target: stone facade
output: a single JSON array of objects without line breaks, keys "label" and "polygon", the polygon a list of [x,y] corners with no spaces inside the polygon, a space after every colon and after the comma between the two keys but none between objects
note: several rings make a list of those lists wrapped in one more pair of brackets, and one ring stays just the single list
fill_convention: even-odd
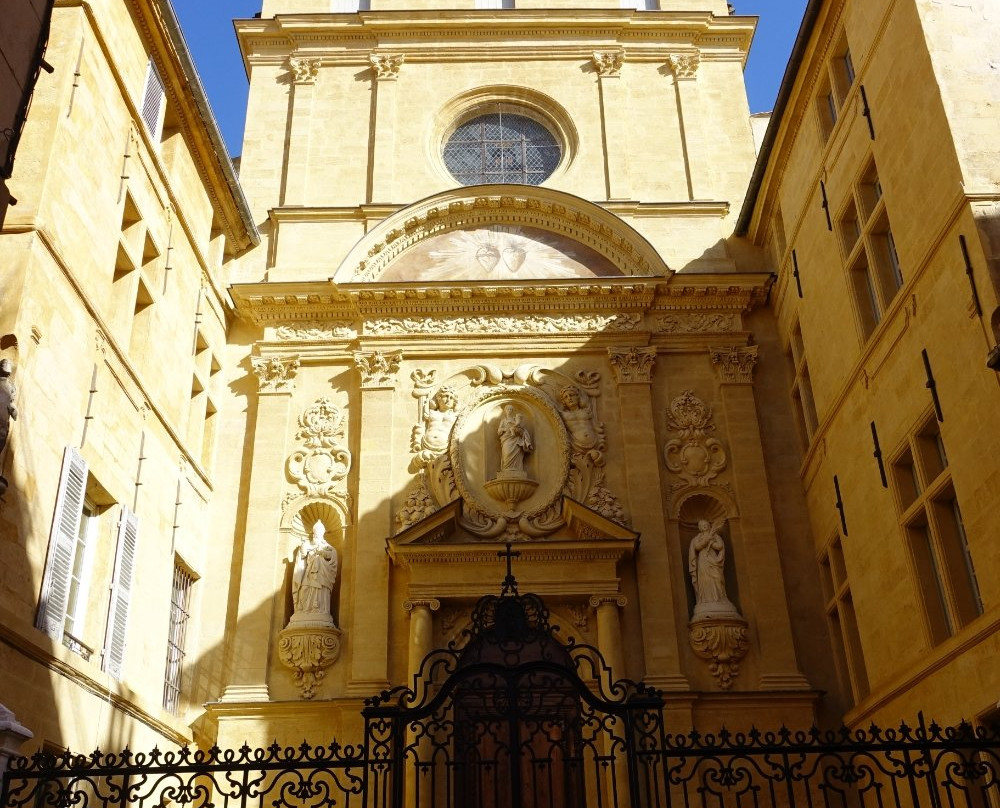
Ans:
[{"label": "stone facade", "polygon": [[[227,746],[357,739],[362,699],[411,678],[426,653],[459,637],[475,599],[501,586],[503,541],[516,544],[519,585],[544,597],[562,633],[599,646],[614,672],[664,689],[672,729],[885,722],[912,719],[918,709],[947,722],[984,714],[996,697],[996,557],[988,545],[997,475],[988,472],[995,434],[979,431],[997,391],[985,362],[998,304],[990,214],[1000,177],[971,137],[950,130],[961,82],[944,53],[942,26],[971,37],[960,10],[912,2],[816,1],[758,163],[741,73],[755,25],[714,0],[660,0],[660,13],[629,10],[609,1],[518,0],[516,9],[481,11],[466,3],[373,0],[366,14],[329,13],[329,0],[265,0],[260,18],[236,22],[251,87],[239,192],[211,130],[195,124],[200,98],[180,81],[186,57],[150,35],[172,22],[138,0],[120,1],[93,18],[76,6],[57,10],[52,47],[73,54],[83,36],[87,85],[47,84],[37,102],[37,153],[17,180],[28,203],[2,237],[18,257],[0,319],[18,404],[1,470],[11,484],[3,499],[3,699],[40,744],[108,747],[186,741]],[[121,669],[102,670],[103,626],[120,613],[96,576],[80,634],[51,640],[53,511],[78,455],[86,461],[98,569],[118,580],[117,536],[134,536],[134,588]],[[168,651],[172,567],[192,620],[177,703],[159,674]],[[502,126],[548,137],[546,149],[511,136],[475,185],[459,180],[471,140]],[[151,128],[140,117],[147,51],[153,49],[168,103]],[[901,110],[940,82],[918,140]],[[85,161],[71,103],[106,134]],[[962,244],[977,282],[979,313],[972,307]],[[513,185],[502,170],[521,161],[524,181]],[[882,488],[872,437],[877,434],[888,488]],[[115,722],[100,718],[100,699],[113,701]],[[989,124],[981,111],[962,118],[973,128]]]}]

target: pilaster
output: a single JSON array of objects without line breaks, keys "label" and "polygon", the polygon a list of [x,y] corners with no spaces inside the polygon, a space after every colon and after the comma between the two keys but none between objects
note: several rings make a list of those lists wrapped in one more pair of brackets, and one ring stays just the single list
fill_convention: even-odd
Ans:
[{"label": "pilaster", "polygon": [[620,73],[624,62],[624,50],[594,51],[593,64],[598,76],[598,84],[600,112],[605,149],[605,168],[608,199],[631,199],[631,188],[629,168],[625,92]]},{"label": "pilaster", "polygon": [[275,548],[284,479],[284,462],[294,386],[299,364],[298,356],[251,357],[253,370],[258,379],[258,396],[253,441],[253,449],[243,544],[236,629],[231,636],[233,663],[229,681],[221,698],[222,702],[269,701],[267,678],[270,640],[277,592],[280,587],[279,554]]},{"label": "pilaster", "polygon": [[349,695],[369,695],[388,686],[388,613],[389,565],[385,550],[385,540],[392,532],[390,501],[393,451],[392,413],[394,392],[402,356],[401,351],[387,352],[374,350],[354,352],[355,367],[360,377],[360,421],[364,424],[358,455],[358,522],[355,562],[354,608],[351,677],[347,689]]},{"label": "pilaster", "polygon": [[758,346],[738,346],[710,347],[710,358],[718,373],[730,449],[730,467],[741,515],[731,534],[734,543],[738,538],[742,544],[738,551],[746,571],[744,607],[748,598],[753,608],[752,618],[759,641],[761,678],[758,686],[762,690],[800,690],[809,688],[808,682],[798,669],[780,558],[778,550],[753,386],[753,371],[758,360]]},{"label": "pilaster", "polygon": [[688,683],[682,672],[677,620],[674,614],[674,581],[663,572],[669,568],[666,528],[659,474],[659,458],[655,440],[651,385],[656,355],[656,348],[608,348],[610,363],[619,387],[620,416],[630,512],[634,528],[643,535],[642,552],[635,558],[646,669],[642,678],[646,683],[665,690],[688,690]]},{"label": "pilaster", "polygon": [[311,123],[313,111],[313,97],[320,64],[319,59],[290,56],[289,61],[292,78],[290,101],[291,111],[288,130],[288,153],[285,168],[284,186],[281,199],[281,205],[305,205],[307,197],[310,171],[309,160]]},{"label": "pilaster", "polygon": [[393,146],[396,127],[396,99],[398,75],[404,60],[404,54],[371,52],[369,59],[374,75],[373,93],[375,97],[373,125],[374,129],[373,146],[369,171],[370,181],[368,203],[388,203],[394,201],[394,169]]},{"label": "pilaster", "polygon": [[681,142],[687,169],[689,199],[694,200],[704,200],[711,199],[713,195],[709,174],[709,164],[707,159],[700,159],[695,152],[705,141],[702,130],[704,117],[697,76],[701,60],[700,53],[695,52],[673,54],[668,57],[668,65],[673,76],[678,114]]}]

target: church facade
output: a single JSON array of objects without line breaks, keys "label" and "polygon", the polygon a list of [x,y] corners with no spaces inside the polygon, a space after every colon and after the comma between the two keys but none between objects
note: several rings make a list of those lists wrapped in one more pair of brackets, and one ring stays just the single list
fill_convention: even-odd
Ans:
[{"label": "church facade", "polygon": [[[2,523],[6,571],[2,700],[42,746],[82,748],[167,740],[225,747],[357,740],[363,699],[412,680],[428,652],[462,641],[475,601],[501,587],[509,542],[519,586],[544,598],[561,639],[597,646],[613,673],[663,690],[671,729],[897,723],[922,711],[942,721],[995,720],[999,561],[992,541],[999,433],[989,422],[999,392],[992,357],[998,288],[996,220],[1000,175],[978,136],[998,122],[985,102],[998,84],[985,68],[987,2],[949,10],[913,2],[810,2],[770,126],[757,154],[742,76],[756,21],[715,0],[451,2],[372,0],[368,9],[325,0],[264,0],[260,16],[235,23],[251,88],[238,184],[230,171],[167,7],[134,0],[124,14],[56,9],[52,48],[71,52],[83,28],[133,36],[127,72],[104,52],[121,81],[126,152],[107,137],[101,159],[126,165],[114,179],[93,160],[87,181],[44,181],[64,160],[25,160],[24,196],[40,200],[2,239],[64,259],[48,288],[25,262],[17,298],[4,302],[4,346],[19,406],[1,468],[8,482]],[[65,200],[50,189],[93,186],[108,196],[87,235],[114,221],[101,265],[87,269],[77,224],[51,222]],[[79,320],[56,343],[83,332],[69,394],[53,397],[41,347],[70,312]],[[68,82],[42,99],[36,125],[80,96]],[[165,110],[142,119],[149,92],[148,58],[162,80]]]}]

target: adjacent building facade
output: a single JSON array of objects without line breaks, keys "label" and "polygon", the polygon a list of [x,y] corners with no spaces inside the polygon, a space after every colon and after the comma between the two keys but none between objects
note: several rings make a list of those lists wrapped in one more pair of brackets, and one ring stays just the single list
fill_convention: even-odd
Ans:
[{"label": "adjacent building facade", "polygon": [[42,743],[80,748],[190,741],[223,747],[357,738],[363,698],[413,678],[427,652],[460,639],[477,597],[499,590],[509,541],[520,586],[544,597],[563,636],[596,645],[616,676],[641,679],[665,692],[673,728],[894,723],[922,711],[943,721],[990,718],[997,699],[997,554],[993,544],[998,377],[986,361],[997,341],[997,150],[984,145],[999,88],[987,46],[995,13],[985,0],[954,9],[920,2],[810,2],[767,134],[756,143],[741,75],[756,23],[715,0],[460,2],[373,1],[365,9],[328,0],[265,0],[260,17],[236,22],[251,92],[237,184],[166,3],[108,1],[58,6],[53,22],[53,51],[81,55],[76,72],[58,69],[37,97],[16,179],[23,201],[1,236],[14,262],[0,316],[18,406],[4,458],[2,700]]}]

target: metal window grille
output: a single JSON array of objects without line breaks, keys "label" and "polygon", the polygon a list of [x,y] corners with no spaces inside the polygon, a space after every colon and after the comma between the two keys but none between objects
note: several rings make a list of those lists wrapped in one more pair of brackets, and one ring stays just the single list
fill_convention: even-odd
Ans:
[{"label": "metal window grille", "polygon": [[452,133],[443,149],[443,158],[445,165],[458,182],[464,185],[491,183],[515,183],[539,185],[553,173],[561,160],[561,148],[553,135],[545,126],[526,116],[499,111],[476,117],[462,124]]},{"label": "metal window grille", "polygon": [[181,682],[183,663],[185,655],[185,638],[189,617],[191,590],[194,580],[193,575],[179,564],[175,564],[173,579],[163,700],[164,709],[174,714],[178,713],[180,705]]}]

